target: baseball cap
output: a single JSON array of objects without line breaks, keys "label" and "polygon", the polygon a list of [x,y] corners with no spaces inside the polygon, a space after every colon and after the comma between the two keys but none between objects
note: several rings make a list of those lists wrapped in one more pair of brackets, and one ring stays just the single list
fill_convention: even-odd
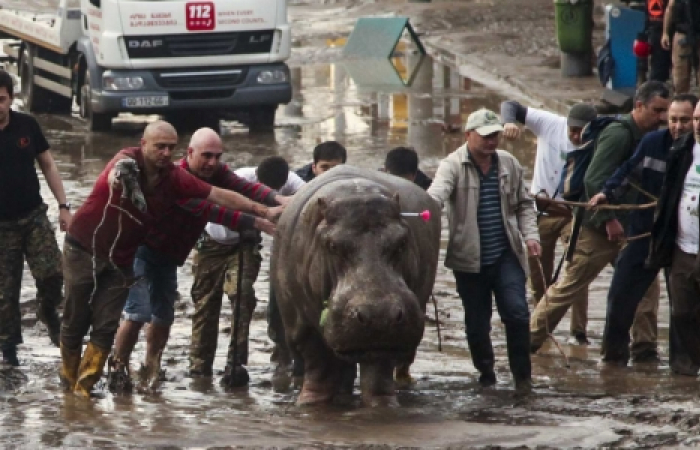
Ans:
[{"label": "baseball cap", "polygon": [[567,117],[567,126],[583,127],[596,118],[598,114],[596,109],[593,105],[586,103],[578,103],[571,108]]},{"label": "baseball cap", "polygon": [[475,131],[482,136],[486,136],[496,132],[502,132],[503,130],[500,119],[497,114],[490,110],[483,108],[470,114],[467,119],[464,131]]}]

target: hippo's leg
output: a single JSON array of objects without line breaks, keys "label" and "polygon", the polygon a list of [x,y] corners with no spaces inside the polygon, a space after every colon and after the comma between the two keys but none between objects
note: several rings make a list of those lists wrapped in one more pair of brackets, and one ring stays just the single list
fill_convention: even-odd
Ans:
[{"label": "hippo's leg", "polygon": [[368,406],[399,406],[395,396],[394,379],[394,364],[388,361],[372,363],[360,363],[360,384],[363,402]]},{"label": "hippo's leg", "polygon": [[320,335],[314,333],[305,339],[300,350],[304,361],[304,378],[302,388],[297,401],[297,405],[306,405],[326,402],[330,402],[338,389],[340,377],[340,370],[339,369],[341,362],[324,343]]}]

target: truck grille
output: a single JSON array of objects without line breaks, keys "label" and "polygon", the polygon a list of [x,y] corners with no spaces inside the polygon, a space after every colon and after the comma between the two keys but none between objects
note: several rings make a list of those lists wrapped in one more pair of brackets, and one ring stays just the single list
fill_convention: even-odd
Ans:
[{"label": "truck grille", "polygon": [[274,30],[258,30],[254,31],[218,33],[197,33],[169,35],[124,36],[127,51],[130,58],[154,58],[185,57],[269,53],[272,45]]},{"label": "truck grille", "polygon": [[245,81],[248,69],[244,67],[212,67],[205,69],[195,69],[191,70],[185,69],[154,71],[155,80],[160,87],[168,89],[184,89],[199,88],[210,89],[231,88]]}]

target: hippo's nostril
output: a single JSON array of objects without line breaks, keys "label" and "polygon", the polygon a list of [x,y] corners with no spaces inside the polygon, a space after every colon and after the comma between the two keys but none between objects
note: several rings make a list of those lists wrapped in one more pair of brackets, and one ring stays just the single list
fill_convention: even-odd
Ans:
[{"label": "hippo's nostril", "polygon": [[404,317],[404,313],[402,308],[398,308],[394,315],[395,324],[396,323],[400,323],[402,322]]},{"label": "hippo's nostril", "polygon": [[358,322],[361,324],[366,324],[367,320],[367,318],[358,310],[356,310],[355,314]]}]

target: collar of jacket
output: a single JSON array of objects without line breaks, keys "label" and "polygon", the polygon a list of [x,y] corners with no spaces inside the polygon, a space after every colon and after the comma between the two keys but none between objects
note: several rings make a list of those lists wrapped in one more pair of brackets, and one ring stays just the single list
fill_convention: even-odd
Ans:
[{"label": "collar of jacket", "polygon": [[[641,130],[635,121],[633,116],[631,113],[621,117],[620,120],[626,122],[630,125],[633,137],[633,138],[637,143],[643,138],[646,133]],[[634,153],[634,148],[633,151]]]},{"label": "collar of jacket", "polygon": [[[475,165],[471,158],[471,155],[468,149],[467,142],[458,149],[457,154],[461,165],[466,165],[474,167],[474,171],[476,169]],[[497,149],[493,156],[496,159],[499,178],[510,174],[510,169],[507,164],[501,164],[501,156],[509,153],[504,150]]]}]

